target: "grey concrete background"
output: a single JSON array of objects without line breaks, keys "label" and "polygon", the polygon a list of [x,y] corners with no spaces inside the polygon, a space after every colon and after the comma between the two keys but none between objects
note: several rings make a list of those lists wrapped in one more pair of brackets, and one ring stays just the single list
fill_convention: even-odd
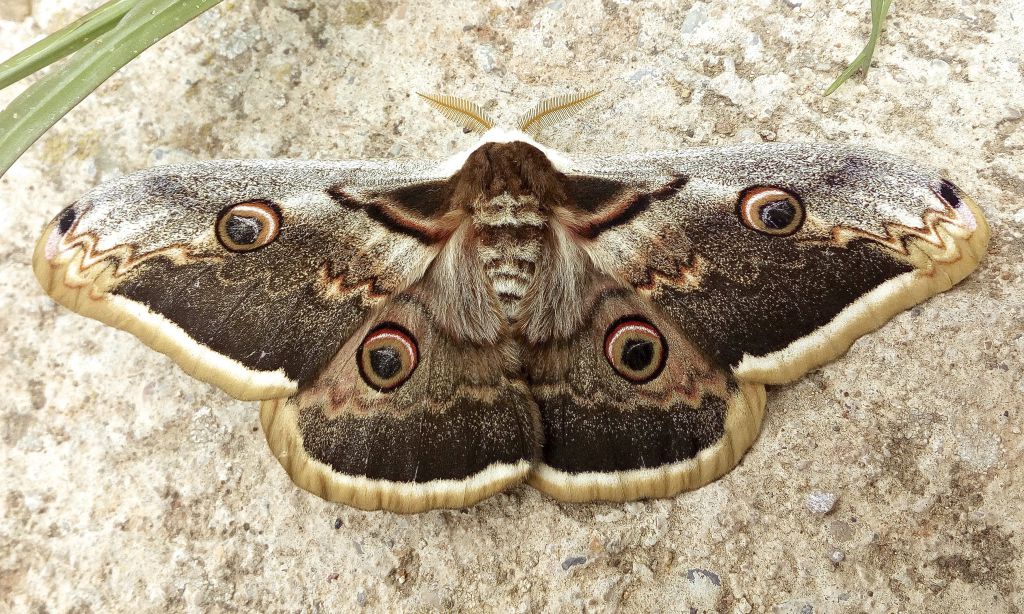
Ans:
[{"label": "grey concrete background", "polygon": [[[309,0],[228,0],[119,72],[31,149],[0,183],[0,382],[0,609],[18,612],[203,611],[425,611],[1020,612],[1023,607],[1024,391],[1024,64],[1024,4],[1019,0],[897,0],[872,72],[825,99],[820,93],[858,52],[868,33],[868,0],[735,0],[731,2],[530,1],[316,2]],[[546,134],[546,142],[570,153],[672,148],[764,140],[860,143],[937,165],[981,203],[993,225],[991,252],[973,277],[859,341],[848,355],[788,386],[771,389],[764,432],[742,464],[722,480],[671,500],[625,504],[561,505],[523,487],[467,510],[408,516],[359,512],[322,501],[295,488],[266,449],[255,408],[195,381],[130,336],[58,308],[38,288],[29,268],[33,243],[44,221],[99,181],[151,165],[219,157],[442,157],[474,143],[410,93],[419,90],[468,96],[509,121],[541,97],[593,87],[608,90],[586,113]],[[0,55],[8,55],[95,5],[85,0],[0,0]],[[4,104],[21,88],[0,92]]]}]

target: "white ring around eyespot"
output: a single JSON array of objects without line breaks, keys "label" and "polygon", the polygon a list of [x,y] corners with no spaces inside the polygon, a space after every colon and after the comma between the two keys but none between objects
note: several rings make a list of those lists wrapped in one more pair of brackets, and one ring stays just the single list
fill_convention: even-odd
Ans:
[{"label": "white ring around eyespot", "polygon": [[407,336],[401,333],[389,332],[385,329],[383,329],[371,334],[366,341],[376,341],[382,338],[396,339],[405,347],[409,355],[414,361],[418,361],[418,353],[416,349],[411,343]]},{"label": "white ring around eyespot", "polygon": [[276,236],[279,228],[279,219],[277,215],[272,212],[268,214],[268,206],[257,206],[247,203],[243,203],[234,206],[230,209],[229,214],[234,216],[249,217],[253,217],[260,220],[268,220],[268,229],[264,232],[265,236],[272,237]]},{"label": "white ring around eyespot", "polygon": [[653,326],[639,323],[635,323],[631,324],[619,324],[611,337],[605,342],[605,354],[608,355],[610,348],[614,346],[615,342],[624,332],[636,330],[645,332],[649,335],[653,333],[658,338],[658,334]]}]

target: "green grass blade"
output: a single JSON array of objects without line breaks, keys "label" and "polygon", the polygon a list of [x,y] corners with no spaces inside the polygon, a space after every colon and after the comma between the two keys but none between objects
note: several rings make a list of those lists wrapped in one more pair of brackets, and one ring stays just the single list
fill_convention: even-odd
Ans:
[{"label": "green grass blade", "polygon": [[866,77],[875,48],[879,40],[892,0],[871,0],[872,28],[868,41],[862,51],[828,88],[823,95],[830,95],[855,73],[862,70]]},{"label": "green grass blade", "polygon": [[0,177],[4,174],[19,156],[49,128],[115,72],[147,48],[218,3],[221,0],[138,0],[136,5],[123,17],[118,25],[100,38],[87,45],[69,59],[66,65],[42,78],[25,91],[0,113]]},{"label": "green grass blade", "polygon": [[128,10],[136,4],[138,0],[111,0],[100,7],[54,33],[48,36],[0,64],[0,90],[76,51],[98,37],[115,27]]}]

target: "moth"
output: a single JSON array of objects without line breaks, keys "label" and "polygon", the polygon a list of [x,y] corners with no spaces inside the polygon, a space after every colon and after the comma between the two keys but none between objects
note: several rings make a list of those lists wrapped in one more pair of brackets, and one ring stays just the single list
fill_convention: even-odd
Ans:
[{"label": "moth", "polygon": [[987,249],[989,230],[978,204],[937,172],[879,152],[855,147],[806,144],[759,144],[656,153],[568,157],[536,142],[540,130],[572,114],[592,93],[547,99],[522,118],[516,129],[497,128],[480,106],[452,97],[426,97],[432,105],[483,137],[475,147],[444,161],[217,161],[153,168],[104,183],[62,211],[45,227],[34,255],[34,271],[56,302],[131,333],[197,377],[240,399],[261,400],[261,422],[271,450],[297,485],[326,499],[368,510],[418,511],[468,506],[524,481],[560,501],[627,500],[672,496],[715,480],[735,467],[760,432],[767,385],[788,382],[844,353],[856,339],[916,303],[953,286],[973,270]]}]

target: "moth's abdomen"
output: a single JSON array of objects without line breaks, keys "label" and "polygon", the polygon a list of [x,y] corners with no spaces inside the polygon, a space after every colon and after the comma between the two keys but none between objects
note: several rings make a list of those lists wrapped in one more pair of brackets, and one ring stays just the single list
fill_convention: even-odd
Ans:
[{"label": "moth's abdomen", "polygon": [[477,253],[494,291],[510,321],[516,319],[520,301],[525,295],[533,279],[541,251],[545,222],[536,199],[531,196],[514,197],[506,193],[479,203],[474,209],[474,222],[477,232]]}]

